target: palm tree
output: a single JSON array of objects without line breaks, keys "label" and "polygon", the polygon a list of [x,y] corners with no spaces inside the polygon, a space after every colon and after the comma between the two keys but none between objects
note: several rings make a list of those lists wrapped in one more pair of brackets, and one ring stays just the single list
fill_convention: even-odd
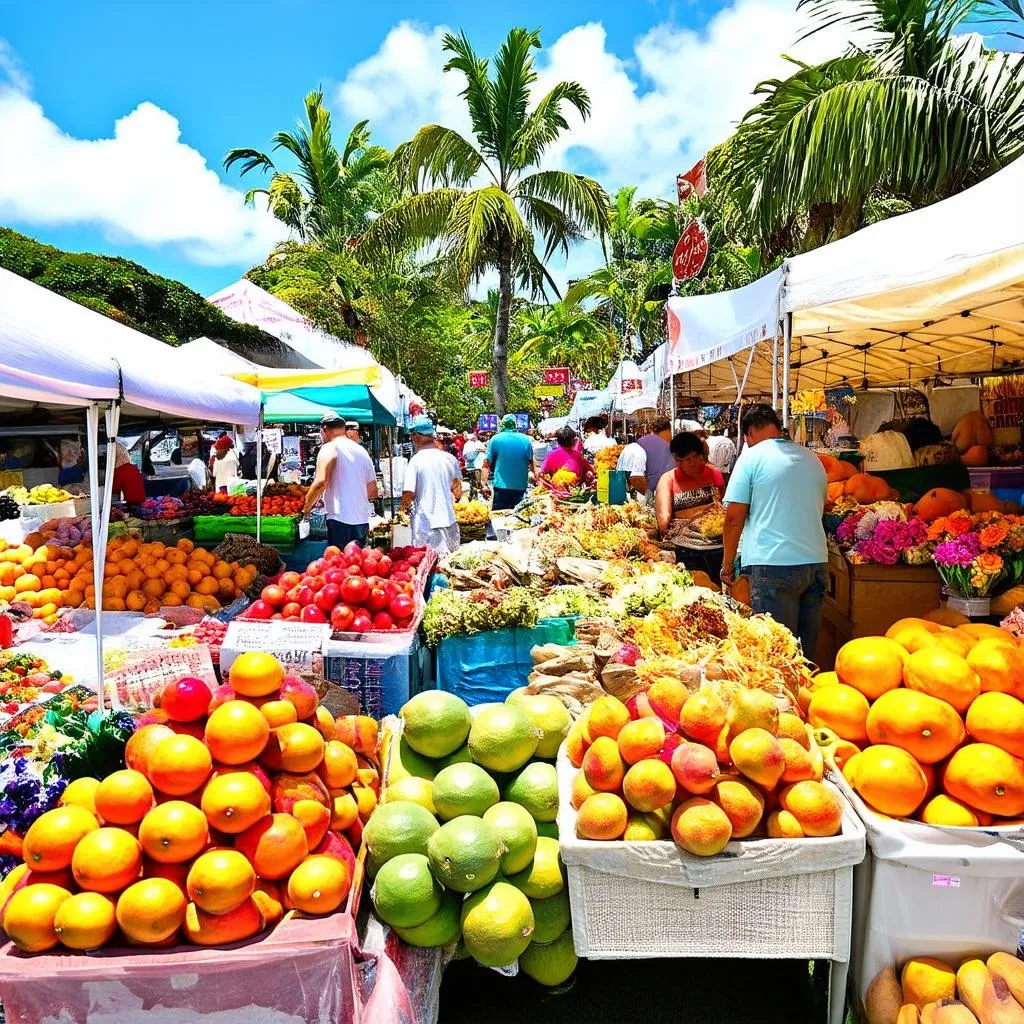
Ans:
[{"label": "palm tree", "polygon": [[623,186],[609,203],[606,254],[607,262],[670,256],[679,234],[674,207],[664,200],[648,198],[636,199],[637,186]]},{"label": "palm tree", "polygon": [[[568,126],[563,108],[573,108],[585,119],[591,110],[588,94],[577,82],[559,82],[531,108],[530,89],[537,79],[533,51],[541,46],[539,32],[513,28],[495,57],[492,76],[489,60],[478,57],[465,34],[445,36],[443,49],[451,55],[444,70],[461,72],[466,82],[463,92],[472,124],[472,141],[450,128],[435,124],[423,126],[410,141],[397,149],[394,161],[411,193],[383,212],[367,231],[360,245],[369,253],[394,252],[412,246],[436,245],[462,286],[480,278],[488,269],[498,270],[498,301],[492,349],[495,406],[500,415],[506,410],[508,389],[508,339],[515,281],[535,295],[555,287],[543,263],[558,250],[564,252],[587,231],[604,232],[607,221],[607,198],[599,183],[587,177],[558,170],[529,171]],[[542,257],[535,250],[537,233],[543,241]]]},{"label": "palm tree", "polygon": [[616,336],[592,314],[578,304],[561,300],[548,305],[536,305],[523,309],[518,318],[521,342],[511,358],[512,365],[518,368],[540,368],[544,366],[567,366],[584,379],[604,379],[614,367],[618,346]]},{"label": "palm tree", "polygon": [[270,156],[260,150],[240,148],[230,150],[224,160],[225,170],[241,162],[241,175],[257,170],[272,174],[267,187],[250,189],[245,198],[251,203],[256,195],[266,195],[270,212],[304,241],[312,241],[336,252],[365,230],[368,215],[379,210],[389,191],[386,172],[391,155],[387,150],[370,142],[371,134],[365,119],[353,127],[340,154],[334,144],[330,113],[324,105],[322,90],[314,90],[305,97],[305,122],[299,122],[293,132],[280,131],[273,138],[273,150],[285,150],[297,163],[296,173],[279,171]]},{"label": "palm tree", "polygon": [[788,79],[764,81],[755,92],[762,97],[729,141],[710,155],[710,179],[731,193],[731,232],[771,254],[811,247],[854,230],[877,215],[893,197],[915,207],[949,196],[1024,154],[1024,55],[989,50],[977,34],[955,34],[971,18],[999,18],[1001,25],[1021,11],[1017,0],[979,4],[976,0],[802,0],[798,6],[809,8],[817,29],[842,22],[871,31],[873,43],[816,66],[794,62],[797,70]]}]

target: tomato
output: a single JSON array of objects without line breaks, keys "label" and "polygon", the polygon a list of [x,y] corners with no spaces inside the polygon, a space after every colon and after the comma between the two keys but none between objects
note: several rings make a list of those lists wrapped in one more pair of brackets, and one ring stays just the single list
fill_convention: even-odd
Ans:
[{"label": "tomato", "polygon": [[356,613],[351,626],[351,630],[355,632],[365,632],[370,631],[373,627],[372,619],[365,611],[360,610]]},{"label": "tomato", "polygon": [[308,586],[305,585],[298,588],[298,592],[296,596],[297,603],[304,607],[314,604],[315,592]]},{"label": "tomato", "polygon": [[290,571],[282,573],[279,579],[279,586],[286,591],[290,590],[300,584],[301,576],[298,572]]},{"label": "tomato", "polygon": [[320,591],[324,586],[326,582],[323,576],[308,576],[306,585],[316,593]]},{"label": "tomato", "polygon": [[301,587],[297,585],[287,591],[285,598],[286,603],[301,603],[298,596]]},{"label": "tomato", "polygon": [[349,576],[341,586],[341,598],[347,605],[362,605],[367,599],[370,593],[369,583],[363,578],[359,576]]},{"label": "tomato", "polygon": [[327,584],[335,584],[340,586],[343,582],[347,575],[346,571],[342,569],[333,568],[324,573],[324,578]]},{"label": "tomato", "polygon": [[383,610],[388,604],[390,599],[386,591],[381,586],[376,586],[371,588],[365,603],[368,608],[375,612]]},{"label": "tomato", "polygon": [[301,622],[325,623],[329,620],[323,610],[315,605],[310,605],[302,609],[299,617]]},{"label": "tomato", "polygon": [[394,629],[395,624],[391,615],[384,611],[379,611],[373,617],[373,625],[375,629],[384,630]]},{"label": "tomato", "polygon": [[334,629],[340,632],[346,632],[351,628],[355,615],[354,610],[345,604],[338,604],[333,608],[330,618],[331,624]]},{"label": "tomato", "polygon": [[317,606],[328,613],[339,602],[341,593],[339,585],[332,584],[327,584],[317,593],[315,601]]},{"label": "tomato", "polygon": [[274,612],[274,608],[263,600],[257,600],[251,604],[246,613],[247,617],[253,619],[269,619]]},{"label": "tomato", "polygon": [[390,575],[393,569],[393,564],[391,559],[384,555],[379,561],[377,569],[378,574],[383,577],[386,577]]},{"label": "tomato", "polygon": [[316,559],[308,564],[307,569],[307,575],[319,575],[323,570],[323,559]]},{"label": "tomato", "polygon": [[363,575],[361,567],[356,565],[351,565],[344,570],[345,576],[361,576]]},{"label": "tomato", "polygon": [[275,607],[283,605],[285,601],[285,592],[279,585],[269,585],[264,587],[260,595],[262,600]]},{"label": "tomato", "polygon": [[412,618],[415,612],[415,603],[412,598],[407,595],[402,594],[398,594],[389,601],[389,611],[392,617],[397,621],[401,622]]},{"label": "tomato", "polygon": [[352,566],[357,566],[361,568],[363,563],[363,558],[359,552],[351,552],[353,553],[346,552],[344,559],[347,565]]}]

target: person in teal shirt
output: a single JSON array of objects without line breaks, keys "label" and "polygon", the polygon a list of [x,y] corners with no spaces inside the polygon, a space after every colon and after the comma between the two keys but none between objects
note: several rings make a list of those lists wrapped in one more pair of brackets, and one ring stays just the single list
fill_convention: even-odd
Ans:
[{"label": "person in teal shirt", "polygon": [[526,435],[518,432],[515,415],[507,414],[501,421],[501,431],[490,440],[482,474],[482,484],[486,491],[489,481],[493,491],[492,509],[497,510],[514,508],[524,496],[528,486],[531,472],[536,476],[536,469],[532,442]]},{"label": "person in teal shirt", "polygon": [[743,569],[750,577],[751,606],[755,612],[768,613],[799,637],[806,657],[813,660],[820,626],[824,596],[828,587],[827,544],[821,519],[828,485],[823,465],[813,453],[788,439],[773,407],[759,403],[744,411],[742,422],[745,446],[733,469],[724,498],[726,506],[722,579],[727,584],[735,581],[735,561],[738,548]]}]

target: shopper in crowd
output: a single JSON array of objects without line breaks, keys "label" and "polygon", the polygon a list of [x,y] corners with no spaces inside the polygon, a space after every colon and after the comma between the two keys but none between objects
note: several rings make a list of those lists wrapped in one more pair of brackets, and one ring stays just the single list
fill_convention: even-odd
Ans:
[{"label": "shopper in crowd", "polygon": [[536,467],[533,456],[533,448],[529,437],[518,431],[515,415],[507,413],[501,421],[501,429],[489,443],[483,467],[481,483],[486,493],[489,482],[493,489],[492,509],[497,510],[514,508],[524,496],[529,483],[531,472],[536,478]]},{"label": "shopper in crowd", "polygon": [[583,451],[592,461],[597,452],[603,449],[614,445],[616,443],[607,435],[607,428],[608,422],[607,418],[601,415],[588,417],[584,424],[584,438],[582,442]]},{"label": "shopper in crowd", "polygon": [[358,444],[362,444],[362,440],[359,423],[353,420],[349,420],[344,423],[345,431],[345,436],[350,440]]},{"label": "shopper in crowd", "polygon": [[458,464],[454,456],[438,448],[435,442],[435,426],[428,417],[422,416],[415,419],[412,426],[412,437],[416,452],[407,467],[401,503],[402,511],[412,511],[410,520],[413,545],[430,547],[441,556],[453,552],[460,546],[460,532],[453,505],[462,496],[462,482]]},{"label": "shopper in crowd", "polygon": [[226,491],[229,485],[239,478],[239,460],[234,448],[231,437],[225,433],[220,436],[214,444],[214,455],[212,469],[215,491]]},{"label": "shopper in crowd", "polygon": [[672,436],[671,419],[664,417],[655,421],[650,432],[625,447],[619,457],[616,469],[628,474],[629,488],[640,500],[650,500],[662,476],[674,469],[675,462],[670,447]]},{"label": "shopper in crowd", "polygon": [[130,505],[138,505],[143,503],[146,498],[143,475],[139,469],[132,462],[128,451],[122,443],[116,441],[115,446],[112,494],[115,500],[120,500]]},{"label": "shopper in crowd", "polygon": [[303,518],[308,518],[318,499],[323,495],[326,514],[328,544],[342,548],[353,540],[364,546],[368,538],[370,502],[379,496],[375,470],[369,455],[363,447],[347,437],[345,421],[336,413],[329,412],[321,420],[321,434],[323,443],[318,454],[314,479],[307,492],[303,509]]},{"label": "shopper in crowd", "polygon": [[660,477],[655,490],[655,510],[659,531],[665,538],[671,535],[673,522],[695,518],[723,496],[724,482],[720,472],[707,464],[702,441],[692,431],[676,434],[670,443],[670,451],[676,467]]},{"label": "shopper in crowd", "polygon": [[789,440],[772,406],[757,403],[743,412],[742,425],[745,447],[736,462],[727,490],[722,582],[735,582],[735,560],[739,551],[744,573],[749,573],[752,608],[757,612],[769,613],[800,638],[805,656],[813,659],[820,625],[823,600],[828,586],[826,536],[821,522],[828,481],[822,463],[811,451]]},{"label": "shopper in crowd", "polygon": [[737,451],[734,442],[727,436],[723,434],[709,434],[706,439],[708,450],[708,462],[721,472],[727,481],[737,457]]},{"label": "shopper in crowd", "polygon": [[464,479],[468,482],[471,498],[480,488],[480,476],[486,452],[486,445],[480,441],[475,433],[467,433],[462,455],[464,466]]},{"label": "shopper in crowd", "polygon": [[558,470],[564,469],[575,474],[580,484],[595,477],[593,469],[576,449],[578,436],[572,428],[564,426],[555,435],[557,446],[545,459],[540,471],[542,476],[550,480]]},{"label": "shopper in crowd", "polygon": [[[196,456],[190,461],[187,467],[187,472],[190,478],[192,489],[200,491],[204,491],[209,487],[210,479],[210,475],[204,458],[197,452]],[[179,462],[181,457],[179,448]]]}]

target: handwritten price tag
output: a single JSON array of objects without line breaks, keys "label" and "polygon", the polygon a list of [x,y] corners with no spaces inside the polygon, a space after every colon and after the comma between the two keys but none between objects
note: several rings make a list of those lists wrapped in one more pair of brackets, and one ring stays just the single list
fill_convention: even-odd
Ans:
[{"label": "handwritten price tag", "polygon": [[325,646],[331,634],[331,628],[328,624],[296,623],[280,621],[237,621],[230,622],[221,650],[220,660],[222,671],[227,671],[238,654],[248,651],[263,651],[274,654],[286,669],[295,674],[310,672],[322,673],[322,668]]}]

